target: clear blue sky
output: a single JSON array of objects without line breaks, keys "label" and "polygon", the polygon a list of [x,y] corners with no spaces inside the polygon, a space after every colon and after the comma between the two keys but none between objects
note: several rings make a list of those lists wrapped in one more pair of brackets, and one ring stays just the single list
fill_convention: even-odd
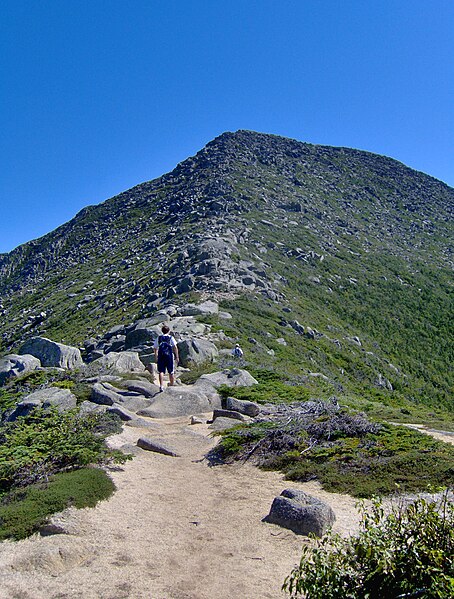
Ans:
[{"label": "clear blue sky", "polygon": [[353,147],[385,154],[454,186],[454,0],[2,0],[0,22],[0,252],[9,251],[18,245],[47,233],[74,216],[84,206],[98,203],[134,185],[163,174],[225,130],[247,129],[282,135],[313,143]]}]

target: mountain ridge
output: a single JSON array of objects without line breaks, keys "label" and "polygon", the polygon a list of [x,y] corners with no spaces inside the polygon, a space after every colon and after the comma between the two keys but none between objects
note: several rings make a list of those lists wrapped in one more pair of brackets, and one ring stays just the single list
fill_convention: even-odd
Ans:
[{"label": "mountain ridge", "polygon": [[[241,130],[223,133],[165,175],[133,187],[96,206],[86,206],[71,220],[41,238],[0,257],[1,350],[10,351],[30,335],[41,334],[80,344],[85,337],[98,334],[121,321],[147,317],[168,302],[181,303],[201,294],[231,301],[252,297],[279,322],[285,322],[282,307],[328,337],[329,326],[342,337],[361,337],[372,352],[374,342],[386,353],[389,362],[401,362],[409,342],[413,339],[411,370],[424,363],[422,376],[431,379],[431,389],[446,367],[450,350],[445,321],[449,318],[452,259],[451,249],[454,190],[445,184],[389,158],[358,150],[310,144],[272,135]],[[309,357],[322,369],[323,361],[321,353]],[[423,339],[428,356],[424,357],[416,339]],[[256,337],[258,333],[248,324],[245,336]],[[334,377],[336,359],[333,353],[329,370]]]}]

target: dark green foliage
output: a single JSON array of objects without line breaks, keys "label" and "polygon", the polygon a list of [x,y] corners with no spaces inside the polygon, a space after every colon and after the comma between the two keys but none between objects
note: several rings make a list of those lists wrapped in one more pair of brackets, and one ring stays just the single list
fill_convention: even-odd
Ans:
[{"label": "dark green foliage", "polygon": [[97,502],[108,498],[115,489],[113,482],[103,470],[96,468],[83,468],[72,472],[60,473],[52,476],[47,483],[34,484],[29,486],[24,490],[17,490],[4,496],[0,504],[0,541],[10,538],[17,539],[25,538],[35,532],[46,520],[48,516],[71,506],[79,508],[95,506]]},{"label": "dark green foliage", "polygon": [[256,424],[240,427],[224,432],[220,446],[223,457],[227,460],[238,459],[249,459],[263,468],[281,470],[289,480],[307,481],[315,479],[319,480],[325,489],[332,492],[345,493],[358,497],[367,497],[392,494],[398,488],[403,492],[425,491],[430,485],[454,486],[454,448],[417,431],[392,425],[371,423],[364,415],[344,413],[324,415],[298,422]]},{"label": "dark green foliage", "polygon": [[93,463],[112,461],[125,461],[125,456],[119,452],[108,449],[104,442],[105,435],[112,430],[112,418],[108,416],[107,432],[99,433],[104,427],[105,415],[91,414],[84,416],[79,415],[77,410],[60,413],[56,409],[46,410],[35,410],[28,416],[3,425],[0,429],[0,494],[16,486],[24,486],[46,478],[51,474],[65,469],[76,468]]},{"label": "dark green foliage", "polygon": [[388,514],[379,500],[374,500],[369,511],[362,505],[362,519],[359,535],[345,538],[330,532],[314,546],[304,546],[300,563],[285,580],[283,587],[293,599],[300,597],[308,599],[381,599],[421,597],[428,599],[447,599],[454,596],[454,506],[445,496],[438,502],[419,499],[407,505],[395,505]]}]

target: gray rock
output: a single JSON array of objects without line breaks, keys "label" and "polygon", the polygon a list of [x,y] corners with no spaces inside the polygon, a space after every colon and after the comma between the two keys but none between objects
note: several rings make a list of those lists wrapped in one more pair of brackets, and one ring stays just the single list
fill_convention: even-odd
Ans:
[{"label": "gray rock", "polygon": [[93,403],[111,406],[116,404],[129,411],[135,412],[142,409],[149,407],[151,401],[142,395],[133,391],[125,391],[114,387],[108,382],[103,383],[97,383],[93,386],[90,398]]},{"label": "gray rock", "polygon": [[165,388],[164,392],[160,393],[150,400],[152,402],[149,408],[137,411],[137,415],[152,418],[161,418],[183,416],[189,416],[195,413],[204,413],[213,410],[213,404],[209,397],[203,391],[203,389],[195,389],[193,384],[192,386],[178,386]]},{"label": "gray rock", "polygon": [[251,386],[259,383],[250,373],[245,370],[234,368],[232,369],[228,369],[209,374],[202,375],[194,385],[195,386],[211,385],[217,387],[224,385],[233,387],[238,386]]},{"label": "gray rock", "polygon": [[236,420],[231,418],[219,417],[214,420],[208,427],[208,429],[215,431],[225,430],[233,427],[238,426],[239,422]]},{"label": "gray rock", "polygon": [[137,446],[145,450],[154,452],[173,457],[179,457],[179,455],[172,449],[166,446],[162,441],[149,438],[145,437],[140,437],[137,442]]},{"label": "gray rock", "polygon": [[83,363],[80,351],[78,348],[58,343],[43,337],[34,337],[25,342],[18,351],[20,355],[30,354],[40,360],[42,366],[47,367],[58,367],[66,369],[73,369],[82,367]]},{"label": "gray rock", "polygon": [[99,405],[87,400],[81,403],[79,407],[79,412],[82,416],[83,415],[91,413],[102,413],[106,411],[106,406],[104,405]]},{"label": "gray rock", "polygon": [[154,317],[142,320],[136,323],[135,328],[126,335],[125,344],[126,350],[146,343],[152,345],[154,341],[161,333],[161,323],[165,322],[169,317],[165,314],[159,314]]},{"label": "gray rock", "polygon": [[285,489],[280,496],[275,498],[273,501],[270,512],[264,519],[264,521],[276,524],[289,529],[298,534],[307,535],[312,533],[319,537],[323,536],[335,520],[335,515],[332,509],[329,505],[314,497],[296,489]]},{"label": "gray rock", "polygon": [[221,409],[215,409],[213,412],[213,419],[212,417],[213,422],[218,418],[229,418],[237,420],[244,422],[250,421],[250,418],[239,412],[233,410]]},{"label": "gray rock", "polygon": [[4,384],[8,379],[17,377],[41,367],[41,363],[39,359],[29,354],[20,355],[16,354],[8,354],[0,359],[0,385]]},{"label": "gray rock", "polygon": [[250,401],[237,399],[232,397],[227,397],[225,404],[225,409],[230,410],[236,411],[240,413],[248,416],[252,418],[256,417],[259,413],[260,409],[259,405],[255,403]]},{"label": "gray rock", "polygon": [[192,364],[200,364],[209,361],[214,361],[218,355],[218,351],[215,345],[209,341],[202,339],[189,339],[178,342],[178,348],[180,363],[183,367],[188,367]]},{"label": "gray rock", "polygon": [[179,317],[173,318],[170,324],[171,329],[177,336],[182,337],[189,337],[201,335],[205,334],[208,328],[205,324],[197,322],[194,318],[189,316],[190,317]]},{"label": "gray rock", "polygon": [[145,371],[145,367],[141,361],[137,352],[130,352],[126,351],[120,353],[112,352],[97,359],[84,367],[84,373],[86,377],[92,377],[98,375],[119,374],[123,374],[131,372],[137,373],[141,373]]},{"label": "gray rock", "polygon": [[46,408],[54,406],[60,411],[63,411],[75,408],[77,404],[77,398],[67,389],[62,389],[55,387],[50,387],[38,390],[24,397],[16,406],[13,412],[7,417],[7,421],[13,422],[20,416],[26,416],[32,412],[35,408]]},{"label": "gray rock", "polygon": [[122,421],[129,421],[137,419],[135,413],[129,410],[123,406],[119,404],[114,404],[107,407],[107,412],[115,414],[119,416]]},{"label": "gray rock", "polygon": [[137,392],[141,394],[147,398],[151,398],[155,396],[159,391],[159,387],[151,382],[144,380],[139,381],[137,380],[127,380],[122,382],[122,386],[131,391]]},{"label": "gray rock", "polygon": [[183,306],[180,312],[182,316],[191,316],[209,314],[219,314],[219,307],[218,303],[210,300],[208,300],[200,304],[193,304],[189,303]]}]

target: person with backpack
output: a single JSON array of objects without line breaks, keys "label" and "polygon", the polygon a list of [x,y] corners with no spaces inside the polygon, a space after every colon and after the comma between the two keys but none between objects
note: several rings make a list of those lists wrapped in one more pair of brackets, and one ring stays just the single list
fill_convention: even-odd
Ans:
[{"label": "person with backpack", "polygon": [[238,343],[237,343],[233,349],[232,351],[232,355],[237,358],[242,358],[243,356],[243,351]]},{"label": "person with backpack", "polygon": [[170,329],[167,325],[163,325],[161,330],[162,334],[158,336],[154,343],[154,349],[155,357],[159,379],[160,391],[164,390],[164,375],[167,370],[169,376],[169,386],[173,386],[175,383],[175,368],[179,361],[178,348],[174,337],[170,333]]}]

